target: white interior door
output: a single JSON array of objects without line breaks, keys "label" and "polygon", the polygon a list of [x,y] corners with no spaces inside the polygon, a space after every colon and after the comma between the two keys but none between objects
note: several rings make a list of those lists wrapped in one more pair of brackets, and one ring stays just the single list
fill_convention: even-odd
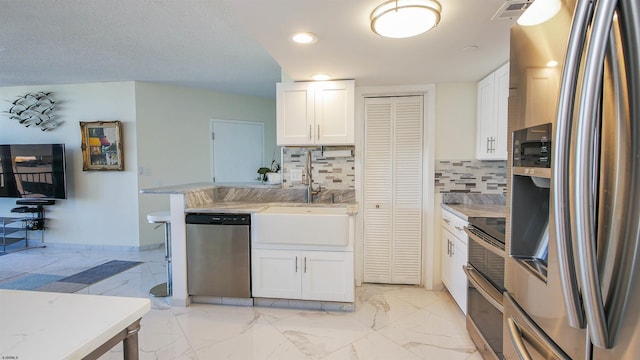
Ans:
[{"label": "white interior door", "polygon": [[257,182],[259,176],[257,172],[258,168],[264,166],[264,124],[257,122],[234,121],[228,120],[211,120],[212,137],[213,180],[215,183],[244,182]]},{"label": "white interior door", "polygon": [[364,282],[415,284],[421,283],[422,239],[422,208],[423,98],[420,96],[403,97],[367,98],[365,104],[364,214]]}]

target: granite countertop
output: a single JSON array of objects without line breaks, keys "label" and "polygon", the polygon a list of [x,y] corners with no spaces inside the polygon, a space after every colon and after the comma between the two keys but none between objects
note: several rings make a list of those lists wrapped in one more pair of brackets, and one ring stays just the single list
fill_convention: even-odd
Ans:
[{"label": "granite countertop", "polygon": [[348,215],[355,215],[358,211],[358,204],[354,203],[311,203],[313,204],[294,202],[282,202],[262,203],[240,202],[219,202],[200,207],[185,208],[185,213],[258,213],[265,210],[270,207],[278,206],[295,207],[322,207],[345,208]]},{"label": "granite countertop", "polygon": [[506,206],[502,205],[480,204],[441,204],[442,209],[446,210],[463,219],[467,221],[469,217],[506,217]]},{"label": "granite countertop", "polygon": [[255,182],[256,183],[220,183],[203,182],[197,183],[184,184],[160,187],[153,188],[141,189],[139,193],[148,194],[184,194],[192,192],[217,188],[251,188],[274,189],[278,189],[282,188],[282,184],[271,184]]}]

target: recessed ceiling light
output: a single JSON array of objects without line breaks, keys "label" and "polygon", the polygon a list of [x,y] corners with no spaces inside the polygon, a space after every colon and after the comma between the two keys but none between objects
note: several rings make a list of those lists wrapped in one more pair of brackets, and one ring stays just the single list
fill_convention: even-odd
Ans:
[{"label": "recessed ceiling light", "polygon": [[462,49],[464,53],[465,52],[467,53],[469,52],[473,52],[479,49],[479,46],[473,45],[469,46],[467,46]]},{"label": "recessed ceiling light", "polygon": [[312,79],[316,81],[325,81],[331,79],[331,76],[327,74],[316,74],[312,76]]},{"label": "recessed ceiling light", "polygon": [[316,42],[317,42],[317,38],[314,34],[306,32],[299,32],[301,33],[296,33],[291,36],[292,41],[299,44],[312,44]]}]

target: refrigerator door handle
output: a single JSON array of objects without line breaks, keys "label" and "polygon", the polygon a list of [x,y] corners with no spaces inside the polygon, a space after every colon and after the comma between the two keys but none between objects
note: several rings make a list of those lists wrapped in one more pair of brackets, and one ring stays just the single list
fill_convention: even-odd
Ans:
[{"label": "refrigerator door handle", "polygon": [[575,328],[582,328],[586,326],[583,308],[579,291],[575,259],[573,249],[570,222],[574,215],[570,213],[572,209],[569,205],[569,193],[570,173],[569,168],[571,133],[574,110],[574,103],[578,82],[578,78],[582,55],[586,38],[588,22],[593,4],[589,1],[578,1],[570,33],[560,92],[554,145],[552,181],[554,191],[552,192],[555,224],[555,237],[558,250],[559,272],[564,301],[569,325]]},{"label": "refrigerator door handle", "polygon": [[609,334],[602,295],[597,260],[596,239],[595,232],[596,222],[595,212],[596,206],[594,197],[595,171],[592,165],[596,163],[593,147],[596,140],[600,106],[600,94],[602,87],[603,67],[613,16],[616,6],[617,0],[601,0],[596,3],[591,36],[587,51],[584,81],[582,85],[579,114],[580,123],[577,127],[577,151],[575,157],[576,172],[575,177],[575,200],[576,214],[572,232],[578,240],[577,244],[579,261],[581,269],[580,276],[586,315],[590,330],[591,340],[594,345],[603,348],[610,348]]},{"label": "refrigerator door handle", "polygon": [[602,288],[607,294],[606,312],[608,331],[608,344],[615,345],[618,332],[625,318],[625,314],[634,276],[638,265],[637,256],[639,249],[640,225],[637,221],[640,217],[640,203],[637,196],[640,184],[637,175],[640,170],[640,135],[637,120],[632,118],[632,113],[638,114],[637,94],[638,86],[630,83],[637,81],[640,62],[636,55],[640,49],[640,42],[637,36],[640,10],[637,6],[637,0],[622,1],[618,8],[617,19],[613,24],[609,42],[607,68],[610,74],[612,93],[617,96],[612,105],[618,127],[615,131],[623,136],[614,140],[620,147],[615,155],[620,158],[609,161],[617,163],[615,188],[608,190],[602,197],[613,201],[613,211],[607,211],[620,227],[615,238],[609,240],[615,250],[614,254],[608,253],[605,257],[613,273],[608,288]]}]

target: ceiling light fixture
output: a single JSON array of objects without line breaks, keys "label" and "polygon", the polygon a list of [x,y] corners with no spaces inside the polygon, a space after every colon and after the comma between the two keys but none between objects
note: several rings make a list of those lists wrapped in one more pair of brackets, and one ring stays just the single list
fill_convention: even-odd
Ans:
[{"label": "ceiling light fixture", "polygon": [[314,34],[306,32],[299,32],[301,33],[296,33],[291,36],[292,41],[299,44],[312,44],[316,42],[317,42],[317,38]]},{"label": "ceiling light fixture", "polygon": [[436,0],[390,0],[383,3],[374,9],[370,16],[371,28],[373,32],[384,37],[395,38],[405,38],[415,36],[425,32],[429,30],[438,24],[440,20],[441,5]]},{"label": "ceiling light fixture", "polygon": [[316,81],[326,81],[332,78],[331,77],[331,76],[327,74],[317,74],[312,76],[312,79]]},{"label": "ceiling light fixture", "polygon": [[534,26],[545,22],[554,17],[560,10],[562,5],[560,0],[535,0],[519,18],[518,17],[517,23],[522,26]]}]

